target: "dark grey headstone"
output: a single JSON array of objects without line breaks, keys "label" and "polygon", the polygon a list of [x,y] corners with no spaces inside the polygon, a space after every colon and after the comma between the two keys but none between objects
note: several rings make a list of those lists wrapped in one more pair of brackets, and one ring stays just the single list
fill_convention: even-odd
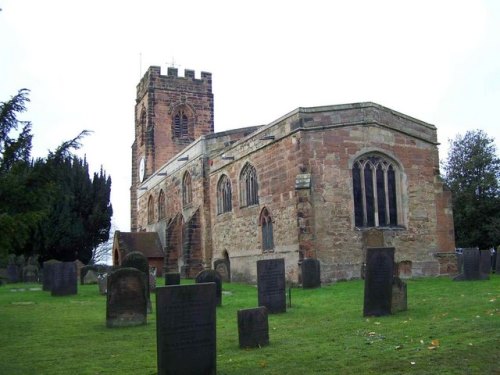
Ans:
[{"label": "dark grey headstone", "polygon": [[175,374],[199,374],[216,375],[216,286],[214,282],[205,284],[197,284],[157,287],[156,293],[157,351],[158,375]]},{"label": "dark grey headstone", "polygon": [[394,272],[394,248],[368,248],[366,256],[366,270],[364,294],[364,308],[363,312],[364,316],[380,316],[392,314],[391,313],[393,276]]},{"label": "dark grey headstone", "polygon": [[11,283],[16,283],[20,281],[20,267],[15,264],[8,264],[7,267],[7,272],[8,282]]},{"label": "dark grey headstone", "polygon": [[213,270],[204,270],[199,272],[195,279],[195,283],[205,283],[214,282],[216,285],[216,302],[217,306],[221,306],[222,302],[222,280],[220,276],[217,271]]},{"label": "dark grey headstone", "polygon": [[179,285],[180,283],[180,273],[172,273],[168,272],[170,273],[165,273],[164,278],[165,276],[165,284],[166,286],[171,285]]},{"label": "dark grey headstone", "polygon": [[463,274],[465,280],[480,280],[480,253],[478,248],[464,248],[463,251]]},{"label": "dark grey headstone", "polygon": [[75,262],[62,262],[58,263],[54,263],[51,268],[52,272],[51,289],[51,296],[60,296],[73,295],[77,294],[77,271]]},{"label": "dark grey headstone", "polygon": [[148,305],[148,312],[151,313],[152,309],[150,295],[151,289],[149,275],[149,265],[147,257],[142,253],[138,251],[134,251],[127,254],[123,260],[120,266],[127,268],[135,268],[139,270],[145,274],[146,278]]},{"label": "dark grey headstone", "polygon": [[268,315],[266,307],[260,307],[256,308],[238,310],[237,315],[238,324],[239,342],[240,348],[246,348],[261,347],[269,344],[269,336]]},{"label": "dark grey headstone", "polygon": [[52,266],[55,264],[60,263],[60,261],[54,260],[44,261],[43,266],[42,273],[43,285],[42,289],[45,291],[51,291],[52,287],[53,271]]},{"label": "dark grey headstone", "polygon": [[489,275],[491,271],[491,255],[490,250],[480,250],[480,279],[489,279]]},{"label": "dark grey headstone", "polygon": [[391,312],[393,314],[398,312],[407,310],[407,284],[398,277],[394,277],[392,287],[392,293]]},{"label": "dark grey headstone", "polygon": [[308,259],[304,259],[301,265],[302,278],[302,282],[303,288],[316,288],[321,286],[320,269],[320,264],[319,260],[311,258],[306,258]]},{"label": "dark grey headstone", "polygon": [[463,258],[463,253],[461,252],[456,254],[457,260],[457,270],[458,274],[462,274],[463,272],[463,267],[464,263]]},{"label": "dark grey headstone", "polygon": [[257,272],[258,294],[258,305],[267,307],[269,313],[279,313],[286,312],[286,293],[285,270],[284,258],[280,259],[275,259],[261,260],[257,261]]},{"label": "dark grey headstone", "polygon": [[120,268],[108,274],[107,281],[106,327],[118,327],[142,325],[147,323],[147,305],[148,301],[147,294],[147,275],[135,268]]},{"label": "dark grey headstone", "polygon": [[500,246],[499,246],[495,253],[496,260],[495,262],[496,266],[495,269],[495,273],[499,274],[500,272],[500,256],[499,252]]}]

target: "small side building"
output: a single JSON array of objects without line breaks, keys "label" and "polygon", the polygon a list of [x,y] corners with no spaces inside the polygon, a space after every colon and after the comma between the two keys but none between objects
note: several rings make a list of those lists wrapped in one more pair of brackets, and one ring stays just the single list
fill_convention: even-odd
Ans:
[{"label": "small side building", "polygon": [[163,276],[164,259],[165,257],[158,233],[154,232],[126,232],[116,231],[114,235],[113,248],[113,266],[120,266],[123,260],[129,252],[139,251],[148,259],[149,267],[155,267],[157,271],[157,276]]}]

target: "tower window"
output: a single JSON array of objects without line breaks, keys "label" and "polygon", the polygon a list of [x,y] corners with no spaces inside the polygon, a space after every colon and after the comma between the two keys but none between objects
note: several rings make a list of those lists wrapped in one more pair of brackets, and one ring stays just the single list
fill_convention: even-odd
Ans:
[{"label": "tower window", "polygon": [[217,191],[217,211],[219,215],[226,212],[230,212],[232,209],[232,192],[230,179],[224,174],[220,179],[218,184]]},{"label": "tower window", "polygon": [[255,168],[251,164],[247,163],[243,168],[240,177],[240,204],[242,207],[257,204],[259,203],[258,198],[258,187],[257,174]]},{"label": "tower window", "polygon": [[182,109],[178,111],[177,111],[175,115],[174,114],[173,122],[174,126],[173,129],[174,137],[179,138],[187,137],[189,134],[189,119],[187,113]]},{"label": "tower window", "polygon": [[353,193],[355,217],[355,225],[358,227],[393,227],[398,225],[397,192],[396,182],[398,173],[398,169],[395,163],[380,155],[374,155],[372,154],[363,156],[354,163],[352,171],[353,183]]}]

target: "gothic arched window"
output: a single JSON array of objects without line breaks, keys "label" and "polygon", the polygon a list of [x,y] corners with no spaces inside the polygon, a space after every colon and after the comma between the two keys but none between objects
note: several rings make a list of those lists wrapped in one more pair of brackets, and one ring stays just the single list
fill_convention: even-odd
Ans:
[{"label": "gothic arched window", "polygon": [[191,176],[189,172],[187,172],[184,174],[182,186],[183,201],[183,205],[189,205],[192,201],[192,185]]},{"label": "gothic arched window", "polygon": [[264,252],[269,252],[274,250],[273,227],[272,219],[270,214],[267,208],[264,208],[261,212],[260,216],[259,223],[261,227],[262,237],[262,248]]},{"label": "gothic arched window", "polygon": [[166,214],[166,206],[165,195],[163,190],[160,190],[160,191],[158,199],[158,219],[161,220],[165,218]]},{"label": "gothic arched window", "polygon": [[240,205],[243,207],[253,205],[259,203],[258,196],[258,187],[257,174],[255,168],[251,164],[247,163],[243,168],[240,177]]},{"label": "gothic arched window", "polygon": [[174,114],[173,119],[173,136],[176,138],[181,138],[188,137],[189,133],[189,119],[188,114],[184,109],[180,109]]},{"label": "gothic arched window", "polygon": [[152,195],[151,195],[148,200],[148,207],[147,214],[148,224],[150,224],[154,222],[154,199]]},{"label": "gothic arched window", "polygon": [[227,175],[223,175],[219,180],[217,188],[217,213],[220,214],[232,211],[232,193],[231,184],[230,180]]},{"label": "gothic arched window", "polygon": [[398,225],[397,188],[396,184],[398,179],[399,171],[396,163],[381,155],[377,154],[369,154],[362,156],[356,160],[352,168],[353,184],[353,193],[355,217],[355,225],[358,227],[393,227]]}]

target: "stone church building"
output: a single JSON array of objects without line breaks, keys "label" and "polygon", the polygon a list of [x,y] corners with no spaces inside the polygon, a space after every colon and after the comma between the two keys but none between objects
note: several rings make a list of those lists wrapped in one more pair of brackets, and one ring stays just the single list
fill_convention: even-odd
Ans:
[{"label": "stone church building", "polygon": [[374,103],[361,103],[304,108],[298,108],[267,124],[214,133],[214,102],[211,73],[202,72],[199,79],[191,69],[179,77],[177,68],[168,68],[167,75],[162,75],[159,67],[151,66],[138,84],[135,112],[135,138],[132,148],[131,232],[158,232],[165,254],[165,272],[180,272],[183,277],[194,277],[201,269],[216,268],[229,280],[256,282],[256,260],[284,257],[287,279],[291,282],[300,283],[300,262],[306,258],[316,258],[320,262],[322,283],[361,277],[367,247],[394,246],[399,272],[406,277],[453,273],[455,243],[450,193],[440,179],[437,134],[435,126]]}]

